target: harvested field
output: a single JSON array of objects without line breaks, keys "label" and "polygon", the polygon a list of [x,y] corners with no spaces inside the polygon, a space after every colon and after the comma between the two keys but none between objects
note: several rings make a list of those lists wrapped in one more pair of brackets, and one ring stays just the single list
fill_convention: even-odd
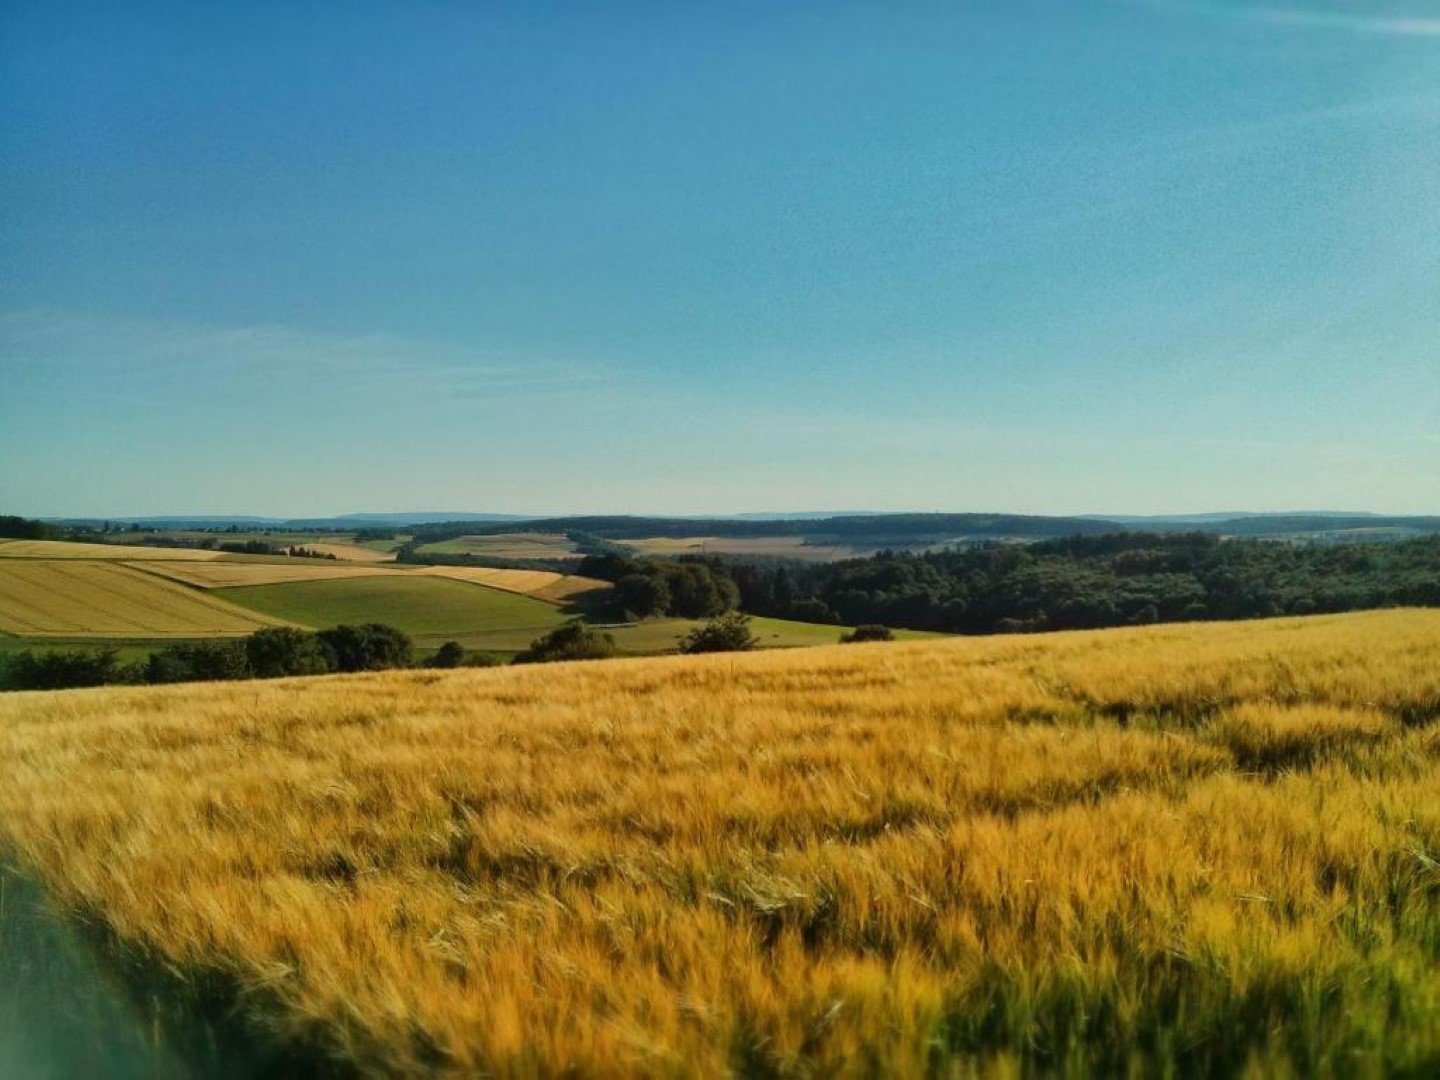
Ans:
[{"label": "harvested field", "polygon": [[246,634],[284,621],[252,612],[201,592],[115,561],[0,559],[0,631],[34,638],[75,636],[127,638],[184,637]]},{"label": "harvested field", "polygon": [[338,542],[308,542],[300,546],[326,554],[333,554],[338,559],[349,562],[368,563],[392,563],[396,560],[394,551],[386,551],[354,543]]},{"label": "harvested field", "polygon": [[290,558],[284,563],[195,562],[167,561],[157,562],[137,561],[126,564],[182,583],[205,589],[373,576],[394,573],[392,569],[379,566],[348,566],[325,562]]},{"label": "harvested field", "polygon": [[611,588],[610,583],[576,575],[564,575],[553,571],[504,569],[480,567],[428,566],[416,572],[430,575],[475,583],[507,591],[525,594],[557,603],[562,603],[583,595],[597,593]]},{"label": "harvested field", "polygon": [[102,544],[41,540],[0,540],[0,557],[47,559],[124,560],[206,561],[221,560],[236,557],[225,553],[195,549],[150,547],[136,545]]},{"label": "harvested field", "polygon": [[1440,1049],[1440,612],[1397,610],[1356,615],[453,672],[406,672],[241,684],[17,694],[0,697],[0,833],[57,902],[107,926],[141,960],[204,985],[237,985],[241,1006],[274,1031],[315,1042],[369,1075],[1435,1075]]}]

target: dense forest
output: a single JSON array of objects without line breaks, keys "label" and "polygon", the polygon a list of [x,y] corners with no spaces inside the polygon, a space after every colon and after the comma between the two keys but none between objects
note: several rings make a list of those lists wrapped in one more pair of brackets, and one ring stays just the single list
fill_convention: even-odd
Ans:
[{"label": "dense forest", "polygon": [[[1027,544],[993,544],[925,554],[882,552],[872,557],[829,564],[765,565],[686,556],[679,562],[706,567],[712,576],[733,581],[740,608],[750,613],[848,625],[871,624],[968,634],[1102,627],[1163,621],[1235,619],[1354,610],[1401,605],[1440,606],[1440,537],[1370,544],[1316,545],[1220,538],[1210,534],[1155,535],[1131,534],[1074,537]],[[585,559],[580,572],[618,582],[638,574],[654,574],[646,562],[605,556]]]}]

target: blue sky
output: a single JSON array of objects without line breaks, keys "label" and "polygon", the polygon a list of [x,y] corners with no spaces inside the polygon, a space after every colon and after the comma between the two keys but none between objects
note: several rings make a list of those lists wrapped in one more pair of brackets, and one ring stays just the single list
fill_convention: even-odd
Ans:
[{"label": "blue sky", "polygon": [[1131,512],[1337,508],[1440,513],[1440,4],[1274,4],[1028,0],[959,4],[0,3],[0,511],[50,515],[203,512],[298,514],[400,509],[677,512],[847,508]]}]

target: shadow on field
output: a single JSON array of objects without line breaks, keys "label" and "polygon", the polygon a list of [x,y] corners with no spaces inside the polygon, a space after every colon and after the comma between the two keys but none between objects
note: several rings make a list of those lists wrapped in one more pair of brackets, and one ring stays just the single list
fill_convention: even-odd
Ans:
[{"label": "shadow on field", "polygon": [[264,1080],[281,1077],[341,1077],[350,1075],[315,1051],[284,1048],[235,1012],[236,987],[195,983],[126,955],[108,934],[57,915],[39,886],[0,856],[0,1076],[44,1080],[102,1076],[114,1080],[185,1080],[202,1077],[229,1080]]}]

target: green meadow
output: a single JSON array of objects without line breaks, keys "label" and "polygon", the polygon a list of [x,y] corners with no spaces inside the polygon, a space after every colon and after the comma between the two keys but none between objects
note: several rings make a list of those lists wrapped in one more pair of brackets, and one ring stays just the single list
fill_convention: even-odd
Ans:
[{"label": "green meadow", "polygon": [[248,609],[312,627],[382,622],[406,632],[420,643],[443,638],[486,640],[494,649],[522,649],[533,638],[563,623],[567,617],[554,605],[523,595],[438,577],[398,576],[311,581],[212,590],[220,596]]}]

